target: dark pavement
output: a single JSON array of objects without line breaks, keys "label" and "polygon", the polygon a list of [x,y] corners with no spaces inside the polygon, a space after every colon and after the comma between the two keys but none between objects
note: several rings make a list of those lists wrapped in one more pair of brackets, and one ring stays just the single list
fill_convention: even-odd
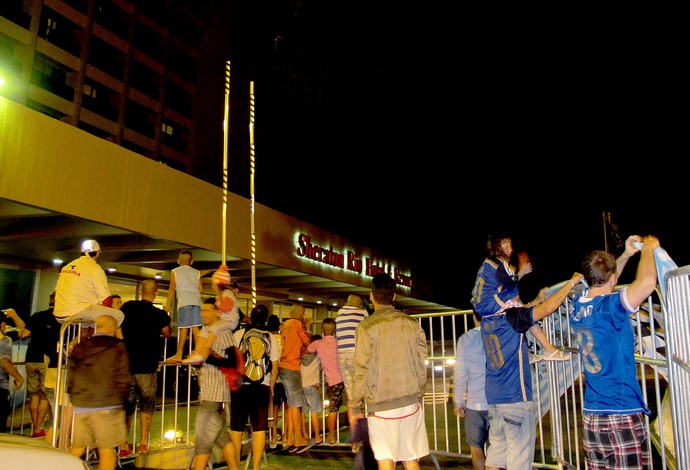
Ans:
[{"label": "dark pavement", "polygon": [[[318,469],[355,469],[355,454],[350,451],[349,446],[315,446],[302,454],[290,454],[285,450],[268,450],[267,457],[268,466],[262,463],[261,470],[286,470],[293,469],[297,470]],[[428,456],[420,461],[422,470],[442,468],[471,469],[472,465],[469,459],[452,457],[436,456],[439,463],[437,468],[432,457]],[[122,462],[122,469],[132,470],[145,467],[135,467],[135,459],[130,459]],[[214,470],[228,469],[223,461],[213,465]],[[240,469],[244,470],[246,462],[244,456],[240,464]],[[398,464],[397,468],[402,469],[402,464]],[[251,469],[251,462],[249,468]]]}]

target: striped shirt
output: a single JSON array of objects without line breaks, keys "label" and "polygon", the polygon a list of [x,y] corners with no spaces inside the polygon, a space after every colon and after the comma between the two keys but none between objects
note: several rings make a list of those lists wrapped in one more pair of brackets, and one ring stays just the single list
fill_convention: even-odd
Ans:
[{"label": "striped shirt", "polygon": [[365,318],[369,316],[368,311],[354,306],[345,305],[338,310],[336,318],[336,335],[338,355],[354,355],[355,347],[355,331],[360,322]]},{"label": "striped shirt", "polygon": [[[223,373],[216,367],[208,363],[204,363],[200,370],[199,379],[199,385],[200,389],[199,396],[199,400],[203,401],[224,402],[230,402],[230,389]],[[226,329],[216,338],[212,346],[212,351],[227,358],[225,349],[235,344],[233,338],[232,331]]]}]

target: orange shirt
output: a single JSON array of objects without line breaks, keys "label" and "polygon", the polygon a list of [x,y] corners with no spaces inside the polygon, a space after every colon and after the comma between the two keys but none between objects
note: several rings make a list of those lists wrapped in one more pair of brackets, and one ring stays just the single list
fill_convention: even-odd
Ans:
[{"label": "orange shirt", "polygon": [[301,320],[292,318],[285,321],[281,328],[281,333],[283,349],[279,366],[281,368],[298,371],[300,370],[300,359],[302,346],[309,343],[309,338],[304,329]]}]

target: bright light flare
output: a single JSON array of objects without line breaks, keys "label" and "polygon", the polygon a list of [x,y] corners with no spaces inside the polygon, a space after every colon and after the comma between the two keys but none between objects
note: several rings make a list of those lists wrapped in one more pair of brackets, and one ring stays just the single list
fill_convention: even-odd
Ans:
[{"label": "bright light flare", "polygon": [[178,430],[178,431],[177,432],[173,429],[167,431],[164,433],[164,437],[167,441],[174,442],[172,441],[181,442],[183,439],[183,432]]}]

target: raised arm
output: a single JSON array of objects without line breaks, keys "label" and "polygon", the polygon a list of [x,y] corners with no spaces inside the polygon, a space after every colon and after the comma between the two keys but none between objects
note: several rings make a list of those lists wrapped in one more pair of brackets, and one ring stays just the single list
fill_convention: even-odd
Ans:
[{"label": "raised arm", "polygon": [[579,273],[574,273],[569,280],[565,282],[563,286],[556,292],[541,303],[533,308],[533,321],[537,321],[542,319],[556,311],[566,298],[573,287],[583,279],[583,275]]},{"label": "raised arm", "polygon": [[635,235],[628,237],[625,243],[625,249],[623,253],[616,259],[617,272],[617,276],[620,278],[624,268],[630,258],[640,250],[634,246],[637,242],[642,242],[642,237]]},{"label": "raised arm", "polygon": [[640,252],[640,259],[635,279],[626,289],[626,295],[628,302],[631,307],[636,308],[642,303],[651,295],[655,288],[657,283],[657,276],[654,252],[659,246],[659,242],[657,238],[653,236],[647,236],[642,240],[643,246]]},{"label": "raised arm", "polygon": [[175,273],[171,272],[170,278],[165,309],[169,313],[171,313],[173,302],[174,297],[175,299],[176,282]]},{"label": "raised arm", "polygon": [[[24,321],[17,313],[13,308],[5,309],[6,317],[12,319],[18,331],[18,337],[21,339],[26,337],[30,335],[30,331],[24,329],[26,325]],[[29,332],[26,335],[25,332]]]}]

